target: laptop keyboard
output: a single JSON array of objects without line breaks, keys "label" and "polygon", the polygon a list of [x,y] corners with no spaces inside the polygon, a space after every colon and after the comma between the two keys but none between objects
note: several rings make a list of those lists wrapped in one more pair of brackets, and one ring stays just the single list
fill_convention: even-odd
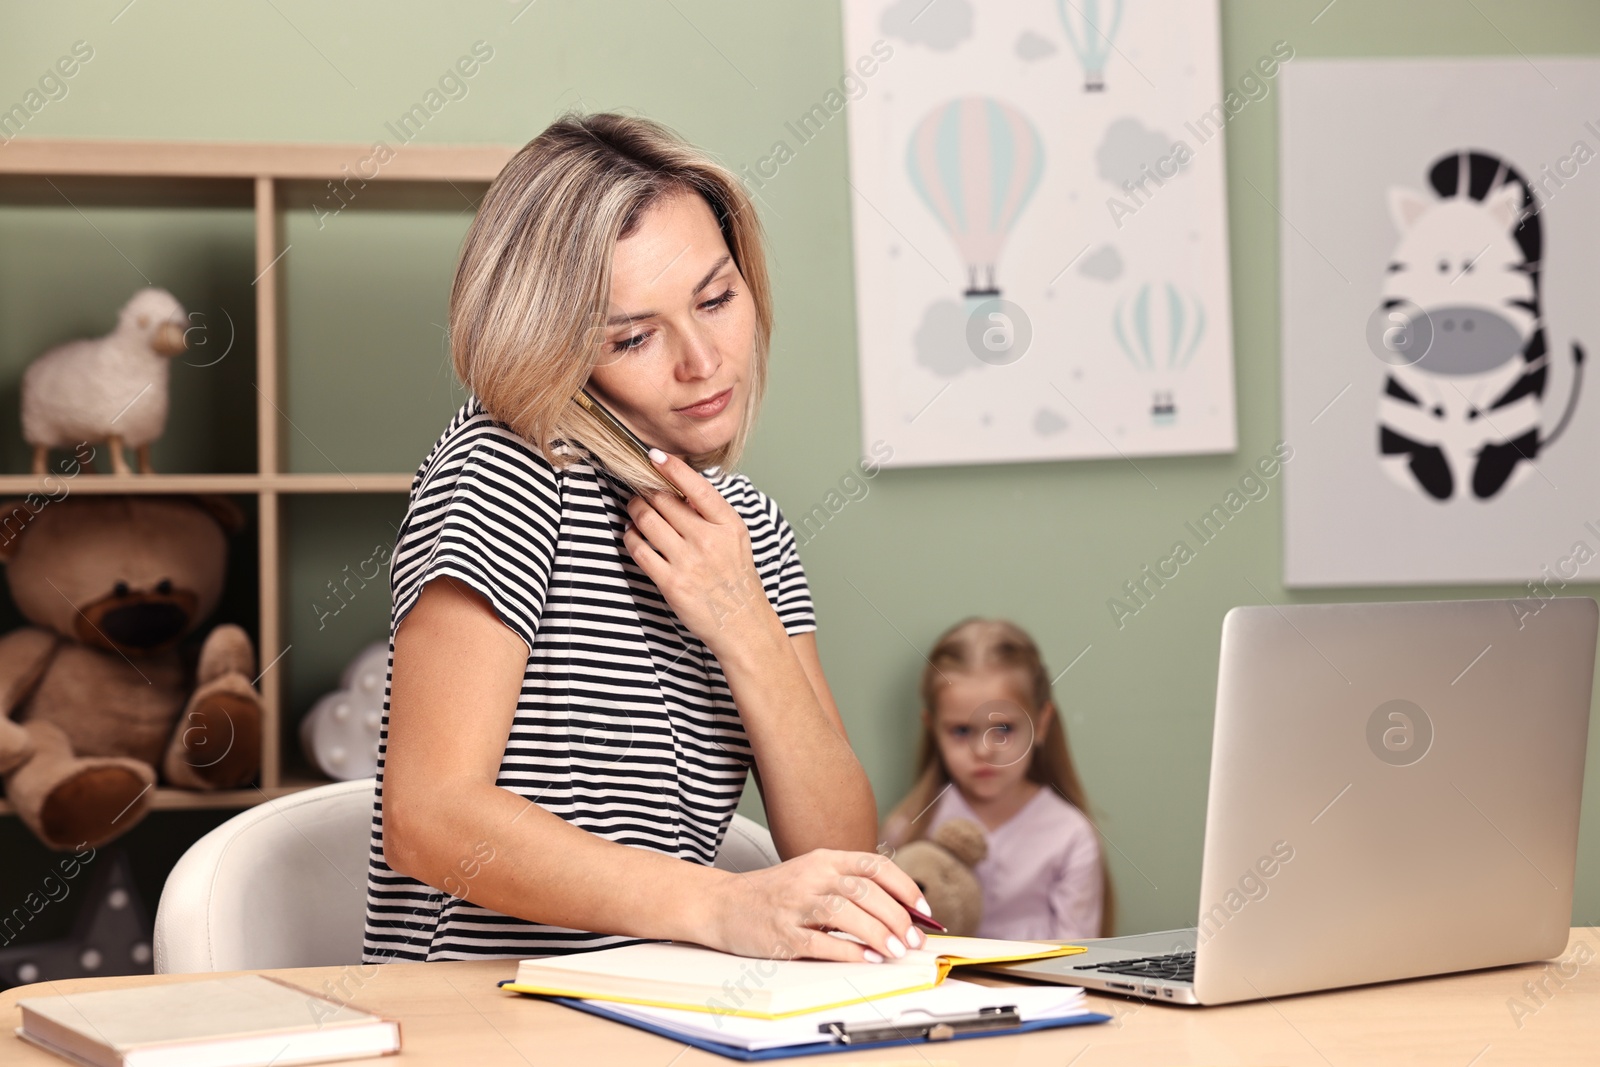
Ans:
[{"label": "laptop keyboard", "polygon": [[1187,951],[1105,963],[1081,965],[1073,969],[1167,981],[1193,982],[1195,953]]}]

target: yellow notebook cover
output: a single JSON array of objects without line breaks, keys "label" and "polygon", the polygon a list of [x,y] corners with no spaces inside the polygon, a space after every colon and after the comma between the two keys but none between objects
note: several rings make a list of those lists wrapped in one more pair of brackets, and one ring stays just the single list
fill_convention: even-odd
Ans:
[{"label": "yellow notebook cover", "polygon": [[1083,947],[1061,942],[1018,941],[928,934],[925,946],[879,964],[802,959],[779,960],[745,957],[683,942],[650,942],[575,954],[522,960],[515,979],[500,983],[500,988],[520,993],[608,1001],[765,1019],[777,1019],[935,987],[955,968],[962,965],[1048,958],[1085,952]]}]

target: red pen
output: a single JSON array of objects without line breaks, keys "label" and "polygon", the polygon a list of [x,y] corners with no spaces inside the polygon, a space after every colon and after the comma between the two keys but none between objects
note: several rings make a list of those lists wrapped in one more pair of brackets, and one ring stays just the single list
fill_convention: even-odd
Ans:
[{"label": "red pen", "polygon": [[948,933],[947,928],[932,917],[908,906],[903,905],[915,923],[939,933]]}]

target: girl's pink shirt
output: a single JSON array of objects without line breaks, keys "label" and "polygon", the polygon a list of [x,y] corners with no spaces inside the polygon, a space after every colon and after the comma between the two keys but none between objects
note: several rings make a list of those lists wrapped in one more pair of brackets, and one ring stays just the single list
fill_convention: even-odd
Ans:
[{"label": "girl's pink shirt", "polygon": [[986,831],[989,854],[974,868],[983,889],[983,918],[975,935],[988,938],[1069,940],[1098,937],[1102,910],[1101,851],[1095,829],[1083,813],[1048,786],[1041,786],[1030,800],[1001,826],[990,831],[967,803],[959,788],[952,783],[936,804],[928,828],[928,837],[939,824],[951,818],[966,818]]}]

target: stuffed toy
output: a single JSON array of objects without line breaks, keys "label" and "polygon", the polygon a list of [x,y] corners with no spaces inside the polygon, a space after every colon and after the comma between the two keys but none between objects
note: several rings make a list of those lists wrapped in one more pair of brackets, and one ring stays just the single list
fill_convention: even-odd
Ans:
[{"label": "stuffed toy", "polygon": [[341,676],[341,688],[323,695],[302,720],[300,727],[302,750],[312,765],[334,780],[350,780],[375,776],[377,768],[382,718],[386,695],[388,664],[387,639],[369,643],[346,666]]},{"label": "stuffed toy", "polygon": [[70,448],[79,443],[106,442],[114,475],[131,473],[123,452],[123,445],[134,448],[140,473],[152,473],[148,447],[163,434],[167,415],[170,359],[186,350],[187,319],[182,305],[166,290],[147,287],[136,292],[119,312],[116,328],[106,336],[69,341],[46,351],[31,362],[21,378],[21,421],[24,439],[33,447],[33,474],[45,474],[50,447]]},{"label": "stuffed toy", "polygon": [[29,624],[0,636],[0,768],[7,798],[24,823],[50,848],[62,851],[107,843],[137,824],[147,811],[158,776],[165,784],[202,791],[250,784],[260,767],[261,697],[254,687],[255,651],[247,633],[235,624],[218,625],[206,636],[193,665],[192,645],[179,646],[216,608],[224,586],[228,535],[244,527],[243,513],[223,496],[74,494],[52,499],[37,494],[0,504],[0,554],[12,599]]},{"label": "stuffed toy", "polygon": [[958,818],[942,822],[928,838],[915,840],[897,849],[892,858],[894,863],[914,880],[925,896],[932,916],[943,924],[951,935],[974,936],[982,920],[983,893],[981,885],[973,869],[987,854],[987,838],[982,828],[970,820]]}]

